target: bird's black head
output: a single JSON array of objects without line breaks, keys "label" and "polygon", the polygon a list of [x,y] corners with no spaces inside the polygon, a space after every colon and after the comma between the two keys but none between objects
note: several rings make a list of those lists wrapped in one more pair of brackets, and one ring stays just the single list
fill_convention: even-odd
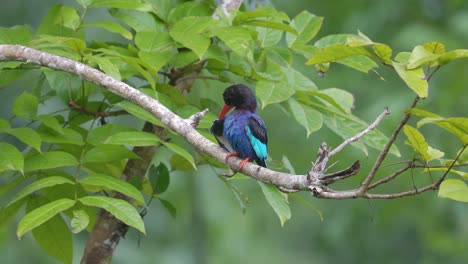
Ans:
[{"label": "bird's black head", "polygon": [[238,109],[242,109],[249,110],[255,112],[257,108],[257,103],[255,95],[251,89],[245,85],[241,84],[237,84],[227,87],[223,94],[223,98],[226,105],[235,107]]}]

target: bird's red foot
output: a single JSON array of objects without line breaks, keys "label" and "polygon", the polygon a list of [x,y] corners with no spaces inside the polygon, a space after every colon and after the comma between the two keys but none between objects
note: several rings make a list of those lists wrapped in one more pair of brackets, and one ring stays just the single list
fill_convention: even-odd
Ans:
[{"label": "bird's red foot", "polygon": [[244,159],[244,161],[243,159],[239,165],[240,166],[240,170],[242,170],[242,169],[246,162],[247,163],[248,162],[250,158],[248,157]]},{"label": "bird's red foot", "polygon": [[226,155],[225,160],[225,162],[227,162],[229,158],[234,157],[232,156],[237,157],[240,155],[237,153],[228,153],[230,154]]}]

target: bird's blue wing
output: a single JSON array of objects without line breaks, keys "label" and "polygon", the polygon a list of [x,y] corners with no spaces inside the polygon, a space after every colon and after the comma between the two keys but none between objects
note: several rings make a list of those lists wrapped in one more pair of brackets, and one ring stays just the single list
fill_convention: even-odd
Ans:
[{"label": "bird's blue wing", "polygon": [[232,147],[226,139],[225,139],[223,135],[224,125],[224,119],[215,119],[210,129],[210,131],[215,137],[219,145],[224,149],[229,152],[234,152]]},{"label": "bird's blue wing", "polygon": [[266,167],[265,160],[267,157],[267,146],[268,140],[266,128],[263,120],[258,117],[250,117],[246,128],[249,141],[254,151],[256,156],[256,160],[259,165]]}]

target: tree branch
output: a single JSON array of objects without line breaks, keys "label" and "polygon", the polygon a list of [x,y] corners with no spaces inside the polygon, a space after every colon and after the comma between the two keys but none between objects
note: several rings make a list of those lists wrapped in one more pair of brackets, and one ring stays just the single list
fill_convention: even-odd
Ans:
[{"label": "tree branch", "polygon": [[[383,161],[386,157],[391,147],[395,141],[400,132],[403,127],[408,121],[411,115],[409,113],[405,113],[397,127],[395,129],[388,141],[379,155],[376,161],[366,177],[364,181],[359,189],[360,194],[364,194],[368,189],[369,185],[375,176],[378,170],[381,166]],[[414,108],[420,99],[417,95],[411,104],[410,108]]]},{"label": "tree branch", "polygon": [[88,109],[83,106],[78,105],[77,103],[71,100],[71,101],[68,102],[69,106],[75,110],[85,113],[85,114],[97,117],[106,117],[123,115],[128,114],[125,110],[113,111],[105,112],[107,111],[93,111]]},{"label": "tree branch", "polygon": [[[75,74],[83,79],[102,87],[140,106],[158,118],[164,125],[184,138],[193,146],[201,152],[211,156],[223,164],[228,153],[196,131],[193,127],[206,112],[202,112],[199,117],[195,116],[185,120],[175,114],[159,102],[134,88],[82,63],[66,58],[50,54],[23,46],[15,45],[0,45],[0,61],[24,61]],[[336,192],[331,190],[329,195],[325,186],[339,179],[343,179],[355,174],[359,169],[359,163],[355,163],[349,168],[341,172],[325,175],[326,165],[330,156],[325,143],[323,144],[311,170],[305,175],[295,175],[271,170],[252,163],[246,163],[241,170],[239,158],[230,158],[226,164],[234,171],[238,171],[258,180],[289,190],[309,190],[314,189],[321,190],[319,197],[330,198],[336,196]],[[347,140],[331,153],[333,154],[354,140],[357,140],[373,129],[388,113],[386,109],[369,127],[357,135]],[[396,131],[382,153],[387,153],[397,134]],[[343,191],[343,196],[352,197],[357,195],[348,196],[349,191]],[[383,158],[379,158],[379,166]]]}]

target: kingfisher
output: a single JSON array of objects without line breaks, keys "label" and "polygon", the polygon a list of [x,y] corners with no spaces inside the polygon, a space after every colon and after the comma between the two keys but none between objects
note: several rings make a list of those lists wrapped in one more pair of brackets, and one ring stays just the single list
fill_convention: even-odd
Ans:
[{"label": "kingfisher", "polygon": [[[255,161],[259,166],[266,167],[267,149],[267,143],[268,141],[266,127],[263,120],[257,113],[257,105],[256,96],[250,88],[242,84],[238,84],[227,87],[223,93],[224,105],[218,117],[213,123],[210,130],[217,140],[221,147],[231,153],[226,156],[226,162],[231,156],[236,156],[243,159],[240,165],[240,170],[247,161]],[[229,115],[225,115],[233,108],[235,109]]]}]

